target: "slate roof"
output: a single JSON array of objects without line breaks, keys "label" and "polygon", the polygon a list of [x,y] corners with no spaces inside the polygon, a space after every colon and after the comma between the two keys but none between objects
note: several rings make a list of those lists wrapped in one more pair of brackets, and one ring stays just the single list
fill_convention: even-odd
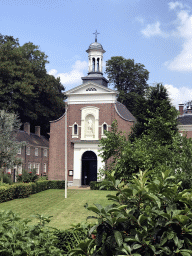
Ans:
[{"label": "slate roof", "polygon": [[187,114],[185,115],[186,114],[183,115],[178,117],[178,124],[181,125],[192,125],[192,114]]},{"label": "slate roof", "polygon": [[116,104],[116,109],[118,114],[124,119],[128,121],[131,121],[136,122],[136,119],[135,118],[131,113],[126,107],[127,106],[125,106],[121,103],[117,101]]},{"label": "slate roof", "polygon": [[48,149],[49,145],[49,140],[45,138],[45,137],[41,135],[40,137],[37,135],[33,133],[30,133],[30,136],[27,132],[23,131],[18,131],[17,136],[16,134],[16,139],[18,142],[22,142],[24,141],[28,144],[35,146],[47,147]]}]

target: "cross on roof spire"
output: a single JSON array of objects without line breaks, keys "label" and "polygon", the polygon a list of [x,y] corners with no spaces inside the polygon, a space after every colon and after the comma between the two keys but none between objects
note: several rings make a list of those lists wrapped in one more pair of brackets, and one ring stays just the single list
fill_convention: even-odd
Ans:
[{"label": "cross on roof spire", "polygon": [[101,33],[99,33],[98,34],[97,29],[95,33],[92,34],[95,34],[95,42],[97,42],[97,35]]}]

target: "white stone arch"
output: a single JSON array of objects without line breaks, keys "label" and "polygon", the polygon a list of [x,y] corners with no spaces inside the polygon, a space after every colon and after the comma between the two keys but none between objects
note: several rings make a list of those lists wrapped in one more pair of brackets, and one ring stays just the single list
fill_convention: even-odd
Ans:
[{"label": "white stone arch", "polygon": [[99,170],[104,168],[105,165],[102,159],[99,155],[100,153],[99,151],[100,149],[97,144],[91,143],[92,144],[87,144],[86,142],[84,143],[75,143],[74,146],[74,157],[73,168],[74,172],[73,179],[73,184],[74,186],[78,186],[81,185],[82,171],[82,158],[83,154],[87,151],[91,151],[95,153],[97,157],[97,175],[98,177]]},{"label": "white stone arch", "polygon": [[[99,108],[92,106],[88,106],[81,109],[81,140],[99,140]],[[92,121],[92,129],[93,133],[91,134],[92,133],[87,131],[89,130],[88,127],[89,125],[88,120],[90,119],[86,119],[87,116],[89,116]],[[90,117],[93,116],[93,118]]]}]

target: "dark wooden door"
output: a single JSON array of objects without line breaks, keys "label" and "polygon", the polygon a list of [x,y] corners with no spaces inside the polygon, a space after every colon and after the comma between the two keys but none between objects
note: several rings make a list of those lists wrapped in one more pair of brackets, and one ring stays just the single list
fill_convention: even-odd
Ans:
[{"label": "dark wooden door", "polygon": [[90,181],[97,181],[97,157],[95,153],[91,151],[87,151],[83,154],[82,159],[82,185],[89,185],[90,183]]}]

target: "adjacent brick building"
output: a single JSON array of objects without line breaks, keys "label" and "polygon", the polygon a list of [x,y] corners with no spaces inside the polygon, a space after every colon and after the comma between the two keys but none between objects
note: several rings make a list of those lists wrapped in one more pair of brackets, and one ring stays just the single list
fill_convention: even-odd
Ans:
[{"label": "adjacent brick building", "polygon": [[15,166],[13,170],[7,170],[7,172],[12,172],[14,182],[16,180],[15,176],[18,174],[22,174],[23,169],[30,171],[32,169],[36,169],[36,171],[39,176],[46,175],[47,175],[48,169],[49,144],[49,140],[40,134],[40,126],[36,126],[35,129],[35,135],[34,133],[30,133],[30,124],[25,122],[24,126],[24,130],[22,131],[23,130],[18,131],[17,135],[16,136],[16,140],[19,142],[26,142],[26,146],[20,148],[18,154],[16,155],[22,159],[22,164],[18,166]]},{"label": "adjacent brick building", "polygon": [[[103,53],[105,52],[101,44],[96,41],[90,45],[87,51],[89,58],[89,69],[88,76],[82,78],[83,83],[80,85],[66,92],[67,100],[67,112],[57,120],[50,122],[49,158],[49,165],[48,178],[51,180],[65,180],[65,158],[67,152],[67,165],[68,184],[77,186],[89,184],[91,180],[98,180],[98,173],[100,168],[104,168],[104,164],[101,157],[99,155],[99,140],[106,135],[104,135],[104,130],[110,131],[112,122],[116,119],[118,123],[118,129],[130,133],[131,128],[136,120],[127,108],[122,104],[117,101],[118,91],[108,88],[108,80],[103,77],[102,69]],[[66,141],[65,138],[65,134],[67,134],[67,151],[65,152]]]}]

